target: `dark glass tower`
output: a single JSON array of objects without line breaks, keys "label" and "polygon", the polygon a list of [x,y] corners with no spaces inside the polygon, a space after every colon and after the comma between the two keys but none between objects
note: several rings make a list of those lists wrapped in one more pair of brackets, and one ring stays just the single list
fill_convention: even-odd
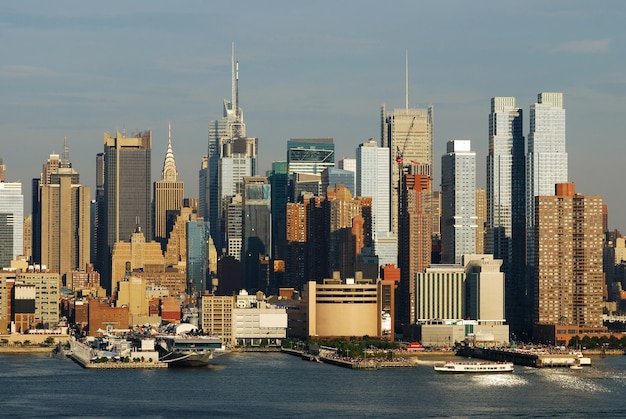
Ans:
[{"label": "dark glass tower", "polygon": [[117,132],[115,138],[105,132],[104,137],[104,193],[105,209],[103,231],[105,235],[106,255],[98,255],[99,262],[106,261],[102,266],[103,285],[111,292],[111,252],[116,241],[129,241],[132,234],[140,227],[147,241],[153,238],[151,218],[151,154],[152,136],[151,131],[143,131],[131,137],[126,137],[123,133]]}]

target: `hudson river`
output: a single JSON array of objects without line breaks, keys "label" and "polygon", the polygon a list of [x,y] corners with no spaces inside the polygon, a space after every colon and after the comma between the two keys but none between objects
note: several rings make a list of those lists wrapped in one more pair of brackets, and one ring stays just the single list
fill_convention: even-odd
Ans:
[{"label": "hudson river", "polygon": [[277,353],[237,353],[220,357],[209,368],[195,369],[122,370],[86,370],[68,359],[50,357],[46,355],[14,355],[0,354],[0,416],[27,417],[173,417],[305,418],[350,417],[520,417],[598,417],[626,417],[626,356],[610,356],[606,358],[593,358],[593,365],[580,371],[565,369],[538,369],[516,366],[514,374],[494,375],[437,375],[431,365],[425,364],[416,367],[374,370],[351,370],[335,366],[305,361],[293,356]]}]

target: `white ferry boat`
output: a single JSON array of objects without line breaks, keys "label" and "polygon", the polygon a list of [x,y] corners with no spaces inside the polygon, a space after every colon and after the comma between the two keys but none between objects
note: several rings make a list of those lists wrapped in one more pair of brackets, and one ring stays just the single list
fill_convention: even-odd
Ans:
[{"label": "white ferry boat", "polygon": [[434,365],[434,371],[441,373],[510,373],[514,371],[514,364],[510,362],[475,361],[447,361],[447,362]]}]

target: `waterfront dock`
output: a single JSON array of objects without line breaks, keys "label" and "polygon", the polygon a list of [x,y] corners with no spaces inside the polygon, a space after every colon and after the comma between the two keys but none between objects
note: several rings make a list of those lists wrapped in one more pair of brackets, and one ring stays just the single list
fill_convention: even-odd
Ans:
[{"label": "waterfront dock", "polygon": [[92,350],[89,346],[77,341],[71,341],[71,353],[70,358],[83,367],[87,369],[147,369],[168,368],[168,364],[157,360],[153,361],[129,362],[114,361],[102,362],[92,362]]},{"label": "waterfront dock", "polygon": [[591,360],[582,356],[580,353],[551,351],[537,351],[510,349],[499,349],[468,347],[462,347],[457,350],[457,355],[461,356],[500,362],[512,362],[516,365],[520,365],[537,368],[552,367],[569,367],[575,365],[590,365]]}]

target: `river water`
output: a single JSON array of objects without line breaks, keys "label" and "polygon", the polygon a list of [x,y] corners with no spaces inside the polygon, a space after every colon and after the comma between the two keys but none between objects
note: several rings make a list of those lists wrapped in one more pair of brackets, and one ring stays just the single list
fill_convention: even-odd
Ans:
[{"label": "river water", "polygon": [[379,417],[564,417],[626,417],[626,356],[612,356],[605,358],[593,358],[593,365],[580,371],[565,369],[538,369],[516,366],[513,374],[487,375],[441,375],[434,372],[430,361],[416,367],[373,370],[351,370],[335,366],[305,361],[293,356],[279,353],[235,353],[220,357],[210,367],[198,369],[120,370],[87,370],[66,358],[52,358],[46,355],[14,355],[0,354],[0,416],[31,417],[148,417],[156,418],[203,417],[276,418]]}]

